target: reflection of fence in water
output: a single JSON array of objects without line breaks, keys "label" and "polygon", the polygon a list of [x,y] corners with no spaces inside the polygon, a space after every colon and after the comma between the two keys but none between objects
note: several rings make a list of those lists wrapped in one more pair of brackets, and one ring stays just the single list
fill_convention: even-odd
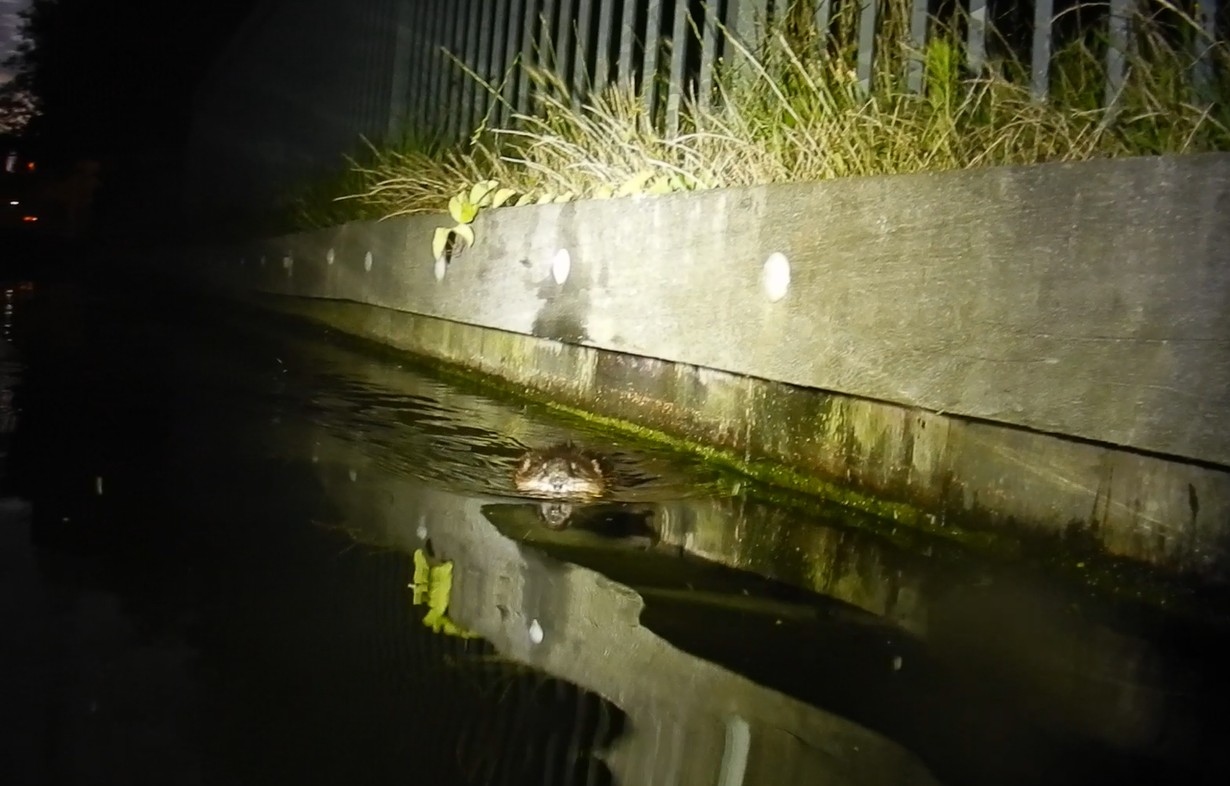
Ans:
[{"label": "reflection of fence in water", "polygon": [[503,660],[484,642],[439,635],[430,639],[434,657],[443,659],[450,677],[439,707],[444,735],[452,744],[455,766],[464,783],[479,786],[608,786],[614,781],[602,755],[623,730],[624,714],[620,709],[596,694],[523,665]]},{"label": "reflection of fence in water", "polygon": [[[16,428],[18,420],[18,411],[14,401],[15,390],[21,379],[22,365],[16,357],[12,346],[13,336],[13,324],[17,302],[23,294],[31,290],[34,286],[28,282],[17,285],[6,285],[4,289],[3,323],[0,338],[0,460],[8,456],[10,436]],[[0,467],[0,476],[4,468]]]}]

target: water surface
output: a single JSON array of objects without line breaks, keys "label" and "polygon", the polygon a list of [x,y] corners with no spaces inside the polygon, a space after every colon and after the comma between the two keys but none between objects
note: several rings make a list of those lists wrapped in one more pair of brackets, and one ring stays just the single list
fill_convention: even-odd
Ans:
[{"label": "water surface", "polygon": [[[545,408],[450,384],[405,361],[316,328],[298,327],[97,277],[8,285],[0,369],[0,430],[7,497],[1,507],[6,674],[14,688],[0,715],[19,747],[0,777],[4,783],[678,783],[982,783],[1221,782],[1225,765],[1219,709],[1227,678],[1218,666],[1219,630],[1153,616],[1053,581],[860,520],[834,506],[805,515],[764,502],[754,486],[690,458],[560,419]],[[615,469],[612,494],[593,504],[547,509],[513,490],[510,472],[522,451],[569,439],[605,455]],[[453,569],[448,617],[471,639],[431,631],[413,601],[414,551]],[[545,526],[549,515],[568,518],[563,529]]]}]

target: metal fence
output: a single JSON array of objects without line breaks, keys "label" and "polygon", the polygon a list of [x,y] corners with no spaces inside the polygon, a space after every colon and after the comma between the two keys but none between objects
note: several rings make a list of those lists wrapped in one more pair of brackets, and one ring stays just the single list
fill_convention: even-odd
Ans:
[{"label": "metal fence", "polygon": [[[978,71],[1006,48],[1028,65],[1032,90],[1039,101],[1048,98],[1056,41],[1093,30],[1105,36],[1106,100],[1111,101],[1123,85],[1132,38],[1129,20],[1146,0],[1104,0],[1100,3],[1036,0],[1031,7],[1006,0],[560,0],[351,0],[345,5],[325,0],[266,0],[216,67],[197,97],[190,179],[191,201],[265,204],[290,182],[337,166],[340,154],[354,149],[360,136],[383,141],[411,136],[457,140],[482,124],[507,125],[515,113],[533,112],[534,69],[551,73],[576,102],[596,87],[622,82],[640,90],[650,121],[669,134],[678,129],[688,96],[703,104],[712,101],[720,67],[738,62],[741,49],[731,38],[752,49],[766,25],[788,19],[814,27],[820,41],[843,30],[854,60],[855,77],[866,90],[884,59],[876,49],[883,26],[892,19],[917,53],[941,25],[960,32],[968,67]],[[1226,29],[1225,9],[1215,0],[1181,0],[1175,7],[1190,15],[1205,36],[1192,36],[1198,79],[1211,83],[1215,73],[1206,45]],[[924,88],[923,60],[907,57],[906,86],[918,92]]]}]

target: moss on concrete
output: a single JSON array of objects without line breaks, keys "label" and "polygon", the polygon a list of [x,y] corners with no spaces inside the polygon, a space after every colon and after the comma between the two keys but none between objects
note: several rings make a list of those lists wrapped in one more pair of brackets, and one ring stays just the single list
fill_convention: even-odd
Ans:
[{"label": "moss on concrete", "polygon": [[[1141,562],[1111,556],[1091,545],[1088,539],[1029,533],[1013,525],[989,528],[990,514],[975,508],[941,518],[909,503],[890,501],[810,475],[768,458],[752,458],[659,429],[596,413],[554,397],[550,393],[445,359],[423,355],[340,329],[321,316],[263,299],[248,304],[268,315],[270,306],[287,320],[301,324],[305,320],[324,327],[371,354],[388,357],[425,369],[457,386],[523,400],[566,418],[633,441],[694,455],[717,468],[731,493],[743,493],[801,513],[832,519],[834,504],[842,509],[842,523],[886,540],[900,548],[944,559],[985,558],[1024,565],[1063,582],[1088,590],[1091,594],[1171,614],[1206,620],[1218,612],[1202,599],[1198,584],[1183,576],[1170,575]],[[499,355],[513,362],[529,360],[521,342],[496,339],[507,351]],[[819,407],[825,417],[836,417],[830,402]]]}]

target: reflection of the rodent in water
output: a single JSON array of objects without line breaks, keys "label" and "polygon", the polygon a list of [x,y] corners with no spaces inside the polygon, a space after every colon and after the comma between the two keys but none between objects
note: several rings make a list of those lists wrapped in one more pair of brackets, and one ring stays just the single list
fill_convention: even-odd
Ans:
[{"label": "reflection of the rodent in water", "polygon": [[566,529],[581,530],[609,539],[646,548],[652,548],[660,542],[660,533],[652,523],[655,511],[646,508],[612,504],[596,505],[576,505],[560,502],[541,502],[538,508],[539,516],[548,528],[557,531]]},{"label": "reflection of the rodent in water", "polygon": [[539,506],[539,515],[549,529],[560,530],[567,528],[573,512],[573,505],[569,503],[551,502],[541,502]]}]

